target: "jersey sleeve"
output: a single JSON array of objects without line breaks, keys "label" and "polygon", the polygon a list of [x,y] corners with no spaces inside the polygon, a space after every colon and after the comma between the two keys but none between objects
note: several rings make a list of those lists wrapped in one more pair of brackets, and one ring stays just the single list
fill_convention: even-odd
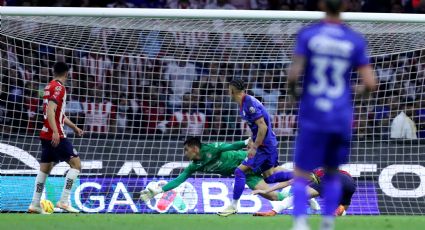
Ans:
[{"label": "jersey sleeve", "polygon": [[235,150],[239,150],[245,148],[247,146],[248,142],[247,140],[243,141],[240,141],[236,142],[229,144],[231,143],[217,143],[219,144],[218,148],[220,152],[223,152]]},{"label": "jersey sleeve", "polygon": [[361,38],[358,43],[356,52],[354,54],[354,61],[353,59],[354,67],[357,68],[366,65],[370,64],[367,45],[366,40],[363,38]]},{"label": "jersey sleeve", "polygon": [[63,97],[64,97],[65,93],[66,90],[64,86],[55,86],[52,90],[51,88],[51,92],[49,97],[48,100],[51,101],[55,102],[57,104],[62,101]]},{"label": "jersey sleeve", "polygon": [[187,167],[186,167],[182,173],[179,176],[162,187],[163,191],[166,192],[173,189],[177,187],[188,179],[196,170],[196,166],[192,163]]},{"label": "jersey sleeve", "polygon": [[304,32],[303,33],[303,30],[299,31],[296,38],[296,42],[294,50],[294,55],[301,56],[307,56],[308,49],[307,44],[307,40]]},{"label": "jersey sleeve", "polygon": [[262,110],[263,109],[261,104],[258,102],[259,103],[255,103],[253,100],[251,103],[247,105],[244,109],[246,111],[244,111],[248,120],[253,123],[260,118],[263,117]]}]

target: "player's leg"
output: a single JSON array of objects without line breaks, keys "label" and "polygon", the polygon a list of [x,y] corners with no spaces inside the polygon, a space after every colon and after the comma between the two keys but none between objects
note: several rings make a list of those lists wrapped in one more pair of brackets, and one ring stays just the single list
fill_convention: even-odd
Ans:
[{"label": "player's leg", "polygon": [[333,134],[330,140],[324,161],[325,170],[325,174],[322,179],[323,189],[324,204],[324,208],[322,213],[323,217],[321,228],[322,230],[330,229],[334,229],[334,215],[340,201],[342,193],[342,186],[341,181],[338,170],[339,166],[347,162],[349,153],[350,143],[350,136],[344,136],[340,134]]},{"label": "player's leg", "polygon": [[244,190],[246,181],[246,173],[250,171],[251,170],[250,166],[254,158],[252,158],[245,161],[242,164],[236,168],[234,172],[235,180],[233,192],[233,199],[231,204],[222,211],[216,213],[220,216],[228,216],[237,213],[237,208],[238,202]]},{"label": "player's leg", "polygon": [[320,167],[323,163],[324,153],[325,153],[328,140],[328,136],[315,130],[304,129],[300,128],[296,142],[294,160],[295,164],[294,175],[294,181],[292,185],[292,192],[294,195],[294,208],[293,212],[294,220],[294,225],[293,229],[309,229],[307,221],[307,200],[308,202],[307,186],[311,178],[310,173],[316,168]]},{"label": "player's leg", "polygon": [[44,189],[45,182],[53,167],[56,160],[52,151],[53,147],[51,145],[51,141],[43,140],[42,141],[42,151],[40,165],[40,169],[37,175],[35,182],[33,196],[32,201],[29,207],[28,211],[31,213],[44,213],[44,212],[41,207],[40,202],[41,197]]},{"label": "player's leg", "polygon": [[56,206],[68,212],[77,213],[80,211],[72,207],[69,201],[71,190],[73,185],[79,174],[81,170],[81,162],[79,157],[74,150],[72,144],[66,139],[62,139],[58,147],[57,147],[60,152],[61,160],[65,161],[71,166],[67,173],[65,178],[65,182],[61,196],[60,200],[57,202]]},{"label": "player's leg", "polygon": [[353,196],[355,192],[357,187],[355,182],[353,178],[345,174],[339,173],[341,174],[339,174],[342,186],[342,195],[339,204],[338,208],[335,211],[334,215],[336,216],[340,216],[345,215],[345,213],[348,209],[351,203],[352,197]]}]

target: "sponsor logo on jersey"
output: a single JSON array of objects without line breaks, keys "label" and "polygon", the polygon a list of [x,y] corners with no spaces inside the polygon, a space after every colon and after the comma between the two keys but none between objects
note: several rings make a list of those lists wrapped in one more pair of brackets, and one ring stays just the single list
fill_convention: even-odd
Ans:
[{"label": "sponsor logo on jersey", "polygon": [[249,108],[250,113],[255,113],[256,111],[256,109],[252,106],[250,107]]}]

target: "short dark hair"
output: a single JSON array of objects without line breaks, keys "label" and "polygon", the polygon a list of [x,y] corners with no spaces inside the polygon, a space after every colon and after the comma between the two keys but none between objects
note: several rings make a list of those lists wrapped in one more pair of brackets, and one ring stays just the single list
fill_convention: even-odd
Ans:
[{"label": "short dark hair", "polygon": [[238,90],[245,90],[245,83],[242,79],[238,78],[235,78],[234,80],[233,78],[229,84],[234,87]]},{"label": "short dark hair", "polygon": [[68,72],[70,68],[69,67],[66,63],[62,62],[56,62],[53,67],[53,72],[55,76],[60,75],[62,75]]},{"label": "short dark hair", "polygon": [[197,137],[188,137],[184,143],[184,145],[191,146],[196,146],[200,148],[201,146],[201,140]]},{"label": "short dark hair", "polygon": [[336,14],[340,13],[342,5],[344,0],[324,0],[325,2],[326,7],[329,13]]}]

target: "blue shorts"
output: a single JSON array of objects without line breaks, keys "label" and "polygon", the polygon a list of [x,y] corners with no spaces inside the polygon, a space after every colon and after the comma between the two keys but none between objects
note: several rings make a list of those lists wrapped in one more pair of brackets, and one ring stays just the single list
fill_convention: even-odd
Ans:
[{"label": "blue shorts", "polygon": [[[352,197],[354,194],[357,188],[357,186],[353,178],[343,173],[338,173],[338,176],[340,180],[342,187],[342,191],[341,198],[339,204],[342,205],[347,205],[347,206],[351,204]],[[323,187],[322,183],[317,184],[312,182],[309,186],[315,190],[319,193],[322,198],[322,193]]]},{"label": "blue shorts", "polygon": [[56,163],[62,161],[68,162],[71,158],[78,157],[78,154],[74,149],[72,144],[68,139],[64,138],[60,140],[60,142],[57,147],[53,147],[51,143],[51,140],[47,140],[41,139],[42,149],[41,159],[41,163],[49,163],[54,162]]},{"label": "blue shorts", "polygon": [[258,148],[256,153],[254,157],[245,159],[242,163],[242,165],[248,166],[253,172],[258,173],[262,173],[267,170],[274,167],[278,166],[278,153],[277,146],[272,146],[268,147],[262,146]]},{"label": "blue shorts", "polygon": [[296,167],[309,172],[320,167],[323,167],[333,169],[337,169],[340,165],[348,162],[349,154],[350,150],[351,132],[339,133],[328,133],[316,130],[312,130],[306,128],[300,129],[296,140],[294,161]]}]

